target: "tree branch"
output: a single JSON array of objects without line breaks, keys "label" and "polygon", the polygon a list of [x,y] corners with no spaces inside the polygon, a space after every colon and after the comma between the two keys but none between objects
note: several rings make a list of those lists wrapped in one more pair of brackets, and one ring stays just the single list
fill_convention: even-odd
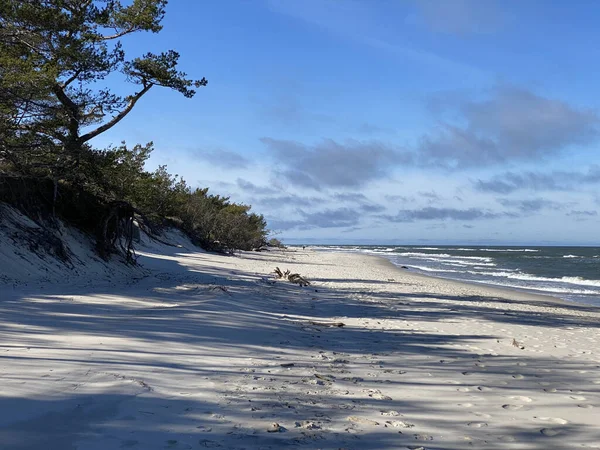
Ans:
[{"label": "tree branch", "polygon": [[134,31],[136,31],[135,27],[133,25],[126,29],[113,35],[105,36],[100,36],[100,40],[104,40],[102,41],[116,39],[126,35]]},{"label": "tree branch", "polygon": [[133,96],[131,98],[126,106],[120,113],[115,116],[107,123],[84,135],[79,138],[79,143],[82,144],[86,142],[111,128],[123,119],[132,109],[138,100],[145,94],[146,94],[153,85],[154,84],[146,84],[142,90]]},{"label": "tree branch", "polygon": [[76,70],[74,74],[69,78],[67,80],[60,84],[60,87],[63,89],[70,85],[72,82],[76,80],[78,76],[82,73],[83,70],[81,69],[77,70]]}]

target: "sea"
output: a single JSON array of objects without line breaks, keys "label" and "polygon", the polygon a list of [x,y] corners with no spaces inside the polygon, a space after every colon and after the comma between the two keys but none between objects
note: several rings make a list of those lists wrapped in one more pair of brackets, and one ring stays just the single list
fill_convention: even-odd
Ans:
[{"label": "sea", "polygon": [[333,246],[309,246],[315,250],[332,251],[357,252],[383,256],[399,267],[405,266],[411,271],[437,277],[473,283],[500,286],[536,293],[549,295],[570,301],[600,306],[600,247],[542,247],[530,246],[524,247],[482,246]]}]

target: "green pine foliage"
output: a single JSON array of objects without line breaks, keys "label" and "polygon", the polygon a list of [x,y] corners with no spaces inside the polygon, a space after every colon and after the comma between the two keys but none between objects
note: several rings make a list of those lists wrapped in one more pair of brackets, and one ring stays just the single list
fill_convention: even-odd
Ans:
[{"label": "green pine foliage", "polygon": [[[233,203],[229,198],[209,194],[207,189],[192,189],[185,181],[162,166],[150,173],[144,168],[153,148],[151,144],[128,147],[124,144],[103,150],[94,149],[89,141],[115,126],[128,115],[142,97],[155,87],[169,88],[189,98],[196,94],[196,89],[208,85],[205,78],[194,80],[178,69],[179,54],[174,50],[129,56],[124,45],[129,35],[140,32],[159,33],[167,4],[167,0],[0,0],[0,176],[20,177],[24,180],[40,180],[47,201],[48,187],[52,186],[52,213],[68,210],[66,206],[55,207],[60,200],[71,197],[66,192],[76,192],[78,199],[94,198],[94,203],[109,204],[114,201],[126,201],[156,225],[168,219],[180,225],[198,243],[206,248],[230,251],[260,247],[266,240],[266,223],[263,217],[250,211],[250,206]],[[120,80],[131,89],[128,95],[118,95],[106,88],[103,82],[108,77]],[[26,204],[12,191],[10,199]],[[34,195],[35,190],[28,189],[24,195]],[[90,211],[79,204],[77,211]],[[80,223],[94,222],[83,217]],[[11,187],[20,185],[11,181]]]},{"label": "green pine foliage", "polygon": [[144,163],[150,156],[153,149],[151,143],[144,146],[137,145],[130,149],[124,144],[117,148],[110,149],[97,153],[98,159],[102,160],[95,165],[100,168],[98,183],[91,188],[112,198],[128,201],[154,223],[160,223],[167,219],[170,223],[178,224],[199,245],[206,249],[225,251],[256,249],[264,245],[267,233],[264,216],[251,212],[251,206],[233,203],[229,197],[209,194],[209,188],[199,188],[193,189],[181,178],[168,172],[166,166],[161,166],[153,172],[144,171]]}]

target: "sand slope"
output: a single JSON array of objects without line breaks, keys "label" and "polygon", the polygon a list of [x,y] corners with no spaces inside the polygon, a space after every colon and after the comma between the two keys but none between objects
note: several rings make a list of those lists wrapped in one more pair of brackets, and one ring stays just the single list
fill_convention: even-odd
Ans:
[{"label": "sand slope", "polygon": [[[201,448],[262,449],[298,448],[399,449],[549,449],[600,448],[600,359],[598,355],[600,316],[598,309],[505,291],[494,290],[413,275],[372,256],[299,251],[247,253],[239,257],[218,256],[182,248],[147,248],[141,259],[152,275],[129,282],[77,282],[44,284],[43,288],[10,284],[0,285],[0,449],[194,449]],[[305,289],[268,276],[275,266],[299,272],[314,283]],[[344,322],[344,328],[324,326],[328,322]]]}]

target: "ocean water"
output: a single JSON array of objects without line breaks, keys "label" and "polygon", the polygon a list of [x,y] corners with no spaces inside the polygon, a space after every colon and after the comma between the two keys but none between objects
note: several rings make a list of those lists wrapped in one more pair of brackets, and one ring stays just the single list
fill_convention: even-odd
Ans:
[{"label": "ocean water", "polygon": [[438,277],[469,282],[508,287],[552,296],[581,303],[600,305],[600,247],[534,247],[438,246],[326,246],[311,246],[322,251],[342,251],[359,252],[384,256],[397,266],[406,266],[412,271]]}]

